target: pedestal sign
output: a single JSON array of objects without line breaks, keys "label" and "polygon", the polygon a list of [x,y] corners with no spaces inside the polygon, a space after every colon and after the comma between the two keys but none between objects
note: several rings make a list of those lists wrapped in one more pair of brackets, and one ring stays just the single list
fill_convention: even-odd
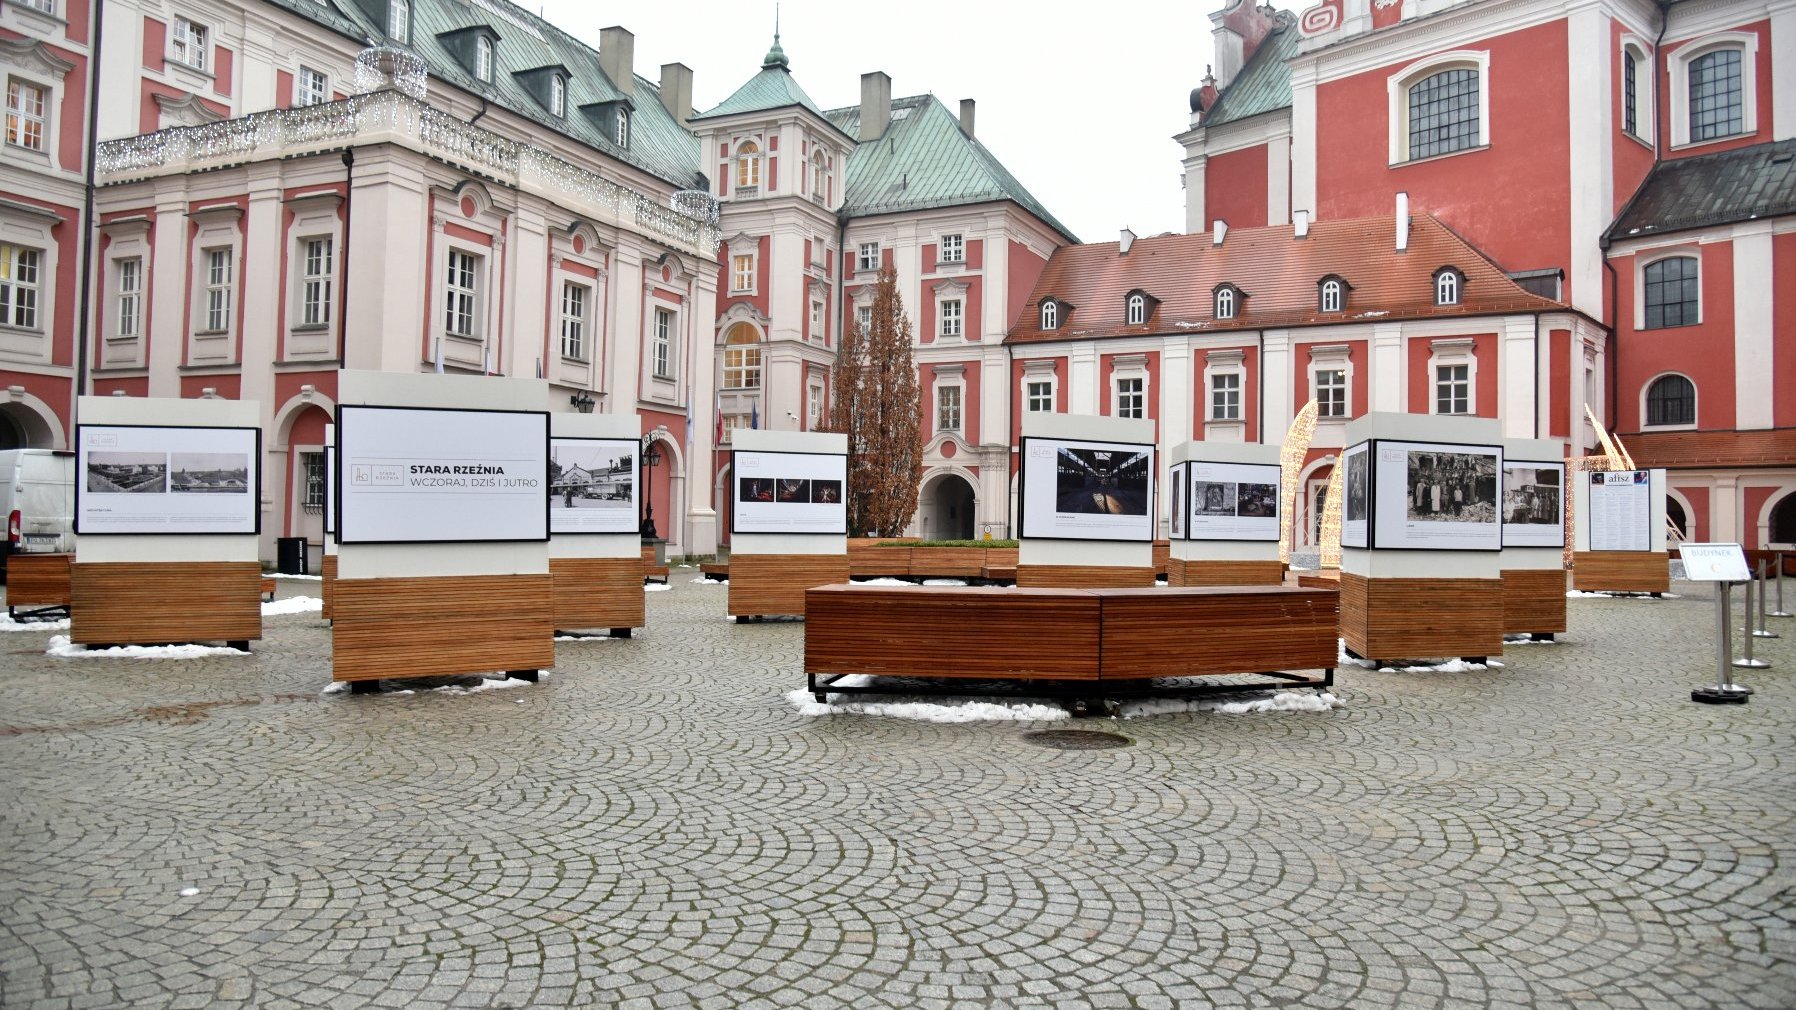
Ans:
[{"label": "pedestal sign", "polygon": [[[1696,689],[1691,692],[1692,701],[1707,704],[1745,704],[1752,689],[1731,682],[1731,669],[1735,664],[1731,659],[1731,586],[1737,582],[1750,583],[1750,575],[1741,546],[1736,543],[1687,543],[1680,548],[1688,580],[1716,583],[1717,611],[1717,682],[1715,686]],[[1746,660],[1750,661],[1751,638],[1749,629]]]}]

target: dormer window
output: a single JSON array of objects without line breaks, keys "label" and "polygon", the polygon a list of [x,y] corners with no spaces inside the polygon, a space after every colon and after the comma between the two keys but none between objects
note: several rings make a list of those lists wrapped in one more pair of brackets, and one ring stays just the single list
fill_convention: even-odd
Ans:
[{"label": "dormer window", "polygon": [[1138,292],[1129,295],[1126,304],[1126,325],[1140,325],[1145,324],[1147,316],[1146,296]]},{"label": "dormer window", "polygon": [[1438,306],[1460,305],[1462,298],[1463,274],[1454,267],[1443,267],[1434,275],[1434,304]]},{"label": "dormer window", "polygon": [[473,71],[476,79],[484,83],[490,83],[492,79],[493,49],[491,40],[482,36],[476,39]]},{"label": "dormer window", "polygon": [[1040,307],[1040,329],[1045,330],[1053,330],[1059,328],[1059,304],[1052,300],[1044,300]]},{"label": "dormer window", "polygon": [[1239,304],[1241,299],[1240,292],[1232,285],[1225,284],[1217,287],[1214,292],[1214,317],[1219,320],[1236,318],[1239,310]]},{"label": "dormer window", "polygon": [[549,86],[549,112],[556,117],[561,117],[565,115],[566,89],[565,81],[559,74],[550,76]]},{"label": "dormer window", "polygon": [[409,44],[410,0],[390,0],[389,13],[389,36],[395,41],[402,44]]},{"label": "dormer window", "polygon": [[616,111],[613,127],[613,141],[621,148],[628,148],[629,144],[631,127],[629,110],[620,106]]},{"label": "dormer window", "polygon": [[739,145],[736,152],[736,186],[737,190],[757,188],[760,184],[761,166],[759,146],[750,139]]},{"label": "dormer window", "polygon": [[1346,282],[1338,277],[1331,276],[1323,279],[1319,285],[1319,311],[1325,313],[1334,313],[1343,311],[1347,286]]}]

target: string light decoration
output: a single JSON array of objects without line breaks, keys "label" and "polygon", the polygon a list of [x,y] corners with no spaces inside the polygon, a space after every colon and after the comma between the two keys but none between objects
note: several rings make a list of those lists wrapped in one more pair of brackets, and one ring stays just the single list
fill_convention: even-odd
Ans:
[{"label": "string light decoration", "polygon": [[536,193],[586,217],[634,227],[701,255],[714,256],[722,240],[715,210],[689,198],[671,206],[668,197],[650,196],[534,147],[463,122],[390,85],[365,94],[299,108],[272,110],[198,126],[177,127],[99,144],[96,161],[101,185],[114,185],[164,176],[212,170],[252,161],[285,159],[337,150],[352,144],[392,143],[524,191]]},{"label": "string light decoration", "polygon": [[[1564,564],[1569,568],[1572,564],[1574,552],[1576,521],[1570,484],[1573,475],[1594,472],[1639,469],[1618,437],[1611,436],[1586,404],[1586,418],[1594,431],[1603,450],[1602,454],[1567,458],[1567,487],[1563,490],[1566,536],[1562,556]],[[1667,516],[1668,543],[1682,542],[1682,534]]]},{"label": "string light decoration", "polygon": [[1341,537],[1342,531],[1342,467],[1338,458],[1332,469],[1327,487],[1325,504],[1320,525],[1320,559],[1319,564],[1321,568],[1340,568],[1342,553]]},{"label": "string light decoration", "polygon": [[390,87],[420,102],[427,98],[428,82],[427,67],[424,60],[412,52],[388,46],[373,46],[360,51],[355,61],[352,87],[355,94],[367,94]]},{"label": "string light decoration", "polygon": [[1280,511],[1280,562],[1288,564],[1294,539],[1296,500],[1299,480],[1315,430],[1317,418],[1317,401],[1312,398],[1297,414],[1288,428],[1281,450],[1281,500],[1284,506]]}]

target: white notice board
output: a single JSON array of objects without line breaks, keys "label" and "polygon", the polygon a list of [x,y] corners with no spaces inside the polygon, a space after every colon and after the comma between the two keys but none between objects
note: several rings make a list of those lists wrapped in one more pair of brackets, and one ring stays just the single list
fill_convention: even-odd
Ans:
[{"label": "white notice board", "polygon": [[1652,501],[1650,472],[1646,470],[1598,471],[1589,473],[1589,515],[1584,519],[1588,523],[1589,551],[1650,551],[1652,539]]},{"label": "white notice board", "polygon": [[339,544],[546,541],[548,537],[548,412],[343,405],[337,409],[337,527]]},{"label": "white notice board", "polygon": [[1692,581],[1721,582],[1747,582],[1751,576],[1741,545],[1737,543],[1694,543],[1686,542],[1679,546],[1680,556],[1684,563],[1685,577]]}]

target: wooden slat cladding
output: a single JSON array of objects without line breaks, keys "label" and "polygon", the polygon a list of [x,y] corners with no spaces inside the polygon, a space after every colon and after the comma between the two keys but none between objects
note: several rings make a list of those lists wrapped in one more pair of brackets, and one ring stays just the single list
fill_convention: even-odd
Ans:
[{"label": "wooden slat cladding", "polygon": [[670,576],[669,566],[657,563],[654,547],[642,547],[641,552],[641,563],[638,571],[639,579],[645,582],[652,579],[657,579],[663,584],[667,584]]},{"label": "wooden slat cladding", "polygon": [[[983,548],[914,547],[909,550],[909,573],[914,577],[970,578],[979,577],[984,569],[987,550]],[[879,550],[892,550],[892,548],[883,548]]]},{"label": "wooden slat cladding", "polygon": [[1328,569],[1297,573],[1295,577],[1296,584],[1303,588],[1340,590],[1340,573],[1338,569]]},{"label": "wooden slat cladding", "polygon": [[235,562],[162,562],[72,563],[70,579],[71,641],[83,644],[171,643],[252,640],[261,638],[261,567],[257,561]]},{"label": "wooden slat cladding", "polygon": [[329,554],[323,556],[321,576],[322,618],[328,621],[333,619],[333,592],[337,574],[337,555]]},{"label": "wooden slat cladding", "polygon": [[70,604],[70,580],[73,555],[66,553],[20,553],[11,555],[6,562],[7,588],[7,602],[10,607],[35,607],[66,606]]},{"label": "wooden slat cladding", "polygon": [[1573,556],[1573,588],[1580,591],[1597,592],[1666,592],[1670,590],[1669,567],[1669,552],[1646,552],[1616,551],[1612,552],[1575,552]]},{"label": "wooden slat cladding", "polygon": [[1166,573],[1169,587],[1280,585],[1283,581],[1284,565],[1276,560],[1261,561],[1249,560],[1199,560],[1168,558]]},{"label": "wooden slat cladding", "polygon": [[1533,633],[1561,633],[1567,630],[1566,574],[1561,568],[1539,570],[1510,569],[1502,571],[1504,631],[1510,634]]},{"label": "wooden slat cladding", "polygon": [[1796,428],[1787,428],[1747,431],[1689,431],[1634,433],[1626,434],[1626,445],[1637,466],[1644,468],[1661,467],[1672,469],[1708,469],[1742,467],[1785,467],[1796,465]]},{"label": "wooden slat cladding", "polygon": [[636,628],[645,625],[644,563],[630,558],[551,558],[549,565],[553,588],[552,617],[554,629]]},{"label": "wooden slat cladding", "polygon": [[885,541],[869,538],[852,538],[847,541],[847,553],[852,575],[859,577],[903,577],[909,575],[912,548],[907,546],[893,547],[877,546]]},{"label": "wooden slat cladding", "polygon": [[850,563],[847,555],[816,555],[732,554],[730,562],[728,614],[736,616],[805,615],[806,590],[816,586],[849,582]]},{"label": "wooden slat cladding", "polygon": [[1131,588],[1152,587],[1156,580],[1152,567],[1116,566],[1039,565],[1018,565],[1016,572],[1016,585],[1023,588]]},{"label": "wooden slat cladding", "polygon": [[1333,668],[1337,658],[1338,592],[1277,586],[1096,590],[1101,600],[1101,678],[1107,680]]},{"label": "wooden slat cladding", "polygon": [[337,580],[332,635],[333,679],[341,681],[465,674],[547,668],[554,664],[551,578],[550,574],[346,579]]},{"label": "wooden slat cladding", "polygon": [[904,587],[827,585],[806,592],[805,665],[806,673],[857,673],[896,676],[1094,680],[1099,677],[1099,601],[1094,594],[1073,590],[1026,590],[990,587]]},{"label": "wooden slat cladding", "polygon": [[1420,658],[1501,655],[1504,620],[1501,579],[1372,579],[1344,571],[1340,578],[1341,635],[1349,647],[1362,656],[1374,659]]},{"label": "wooden slat cladding", "polygon": [[1167,576],[1169,563],[1171,558],[1170,551],[1170,541],[1162,540],[1157,540],[1152,543],[1151,565],[1157,577]]}]

